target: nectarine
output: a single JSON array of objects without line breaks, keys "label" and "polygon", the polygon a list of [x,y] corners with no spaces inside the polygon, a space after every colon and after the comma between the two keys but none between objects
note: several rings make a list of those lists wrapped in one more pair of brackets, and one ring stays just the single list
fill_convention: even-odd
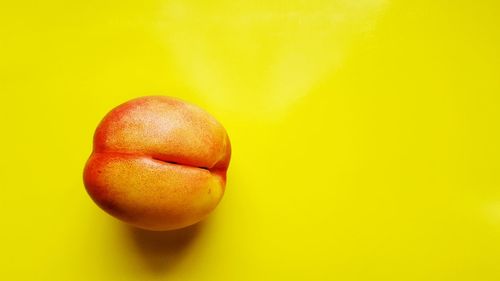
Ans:
[{"label": "nectarine", "polygon": [[93,151],[84,168],[84,183],[87,191],[93,200],[104,210],[115,217],[137,227],[153,230],[168,230],[186,227],[203,219],[216,207],[224,193],[226,180],[226,173],[230,160],[231,148],[228,136],[222,125],[201,108],[175,98],[160,96],[150,96],[135,99],[118,106],[106,115],[95,131]]}]

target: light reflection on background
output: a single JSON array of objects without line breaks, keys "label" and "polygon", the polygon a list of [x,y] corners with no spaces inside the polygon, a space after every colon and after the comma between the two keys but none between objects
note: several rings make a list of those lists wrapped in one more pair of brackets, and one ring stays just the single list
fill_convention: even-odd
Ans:
[{"label": "light reflection on background", "polygon": [[365,0],[356,2],[344,1],[335,1],[316,3],[295,3],[285,4],[281,7],[252,6],[241,8],[246,5],[240,2],[226,1],[205,6],[194,3],[167,2],[158,25],[159,35],[164,39],[165,48],[173,57],[185,83],[192,85],[197,93],[221,110],[228,110],[236,114],[248,115],[252,118],[275,118],[283,114],[288,107],[310,92],[312,88],[329,74],[341,67],[344,57],[349,55],[349,48],[369,36],[386,4],[384,0]]}]

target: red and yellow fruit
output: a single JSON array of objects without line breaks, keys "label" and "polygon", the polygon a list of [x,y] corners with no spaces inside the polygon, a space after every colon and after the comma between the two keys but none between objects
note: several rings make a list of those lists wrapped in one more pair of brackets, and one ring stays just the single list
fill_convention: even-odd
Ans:
[{"label": "red and yellow fruit", "polygon": [[217,205],[223,195],[226,181],[226,172],[230,161],[231,147],[226,131],[211,115],[196,106],[174,98],[159,96],[153,96],[134,99],[119,106],[106,115],[97,128],[94,137],[94,149],[84,169],[84,181],[87,191],[95,202],[108,213],[132,225],[142,228],[154,230],[171,230],[191,225],[205,218]]}]

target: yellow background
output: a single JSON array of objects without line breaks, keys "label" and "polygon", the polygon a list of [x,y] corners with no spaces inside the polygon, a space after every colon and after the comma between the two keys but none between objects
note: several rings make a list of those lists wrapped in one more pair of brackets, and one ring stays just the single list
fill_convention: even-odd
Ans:
[{"label": "yellow background", "polygon": [[[500,6],[497,1],[397,1],[393,0],[275,1],[3,1],[0,5],[0,116],[1,120],[0,201],[0,280],[475,280],[500,280]],[[218,118],[228,131],[234,148],[225,197],[210,218],[200,225],[172,233],[152,233],[130,229],[98,209],[83,190],[82,169],[91,151],[92,134],[99,121],[111,108],[131,98],[150,94],[172,95],[200,105]]]}]

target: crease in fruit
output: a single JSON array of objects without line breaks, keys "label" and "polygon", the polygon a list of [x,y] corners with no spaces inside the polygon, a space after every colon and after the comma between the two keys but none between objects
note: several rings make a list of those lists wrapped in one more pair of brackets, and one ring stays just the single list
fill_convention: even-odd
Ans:
[{"label": "crease in fruit", "polygon": [[188,167],[196,168],[205,170],[210,171],[210,169],[208,167],[198,166],[189,165],[181,163],[180,163],[173,161],[169,161],[156,157],[152,156],[154,157],[150,157],[154,160],[168,164],[175,165],[183,166]]}]

